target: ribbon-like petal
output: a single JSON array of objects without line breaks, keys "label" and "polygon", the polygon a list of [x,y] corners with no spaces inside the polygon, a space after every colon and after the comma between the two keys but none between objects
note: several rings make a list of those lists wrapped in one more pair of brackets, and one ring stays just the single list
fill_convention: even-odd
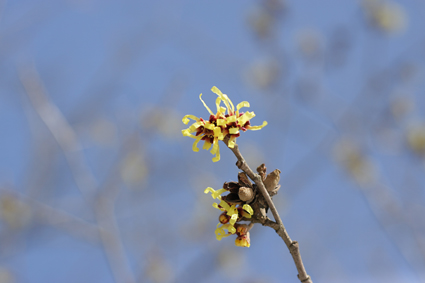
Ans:
[{"label": "ribbon-like petal", "polygon": [[232,134],[238,134],[239,132],[239,128],[238,128],[233,127],[229,129],[229,133]]},{"label": "ribbon-like petal", "polygon": [[191,120],[188,119],[196,120],[194,121],[199,121],[199,118],[193,115],[185,115],[182,120],[182,122],[185,124],[189,124],[187,123]]},{"label": "ribbon-like petal", "polygon": [[212,145],[213,144],[208,141],[206,139],[203,146],[203,149],[208,150],[209,150]]},{"label": "ribbon-like petal", "polygon": [[227,121],[228,125],[230,123],[236,122],[237,118],[235,115],[234,115],[227,117]]},{"label": "ribbon-like petal", "polygon": [[199,148],[197,146],[198,143],[202,138],[204,136],[200,135],[198,136],[197,136],[195,141],[194,142],[192,146],[192,150],[195,152],[198,152],[199,150]]},{"label": "ribbon-like petal", "polygon": [[254,112],[250,112],[248,111],[243,114],[243,115],[236,119],[239,121],[239,122],[242,127],[247,121],[248,121],[254,117],[255,117],[255,113]]},{"label": "ribbon-like petal", "polygon": [[259,126],[248,126],[247,129],[250,130],[259,130],[266,126],[268,124],[267,121],[263,121],[263,124]]},{"label": "ribbon-like petal", "polygon": [[249,102],[245,101],[244,101],[242,102],[241,102],[237,105],[236,116],[239,116],[239,110],[243,107],[250,107],[250,106]]},{"label": "ribbon-like petal", "polygon": [[195,138],[196,140],[197,136],[191,134],[190,130],[189,129],[186,129],[182,130],[182,132],[183,136],[187,136],[193,138]]},{"label": "ribbon-like petal", "polygon": [[251,215],[253,215],[253,210],[251,206],[247,204],[244,204],[242,208],[246,211]]},{"label": "ribbon-like petal", "polygon": [[199,96],[199,98],[203,104],[204,106],[208,111],[211,115],[214,115],[212,111],[210,109],[202,99],[201,96],[202,96],[202,92]]},{"label": "ribbon-like petal", "polygon": [[231,136],[228,143],[228,147],[230,148],[234,148],[236,138],[235,136]]}]

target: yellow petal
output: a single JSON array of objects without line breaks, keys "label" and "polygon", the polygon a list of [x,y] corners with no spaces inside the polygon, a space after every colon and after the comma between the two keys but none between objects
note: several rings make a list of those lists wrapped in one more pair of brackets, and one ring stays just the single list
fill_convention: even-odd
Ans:
[{"label": "yellow petal", "polygon": [[215,86],[213,86],[211,90],[213,92],[223,99],[223,93]]},{"label": "yellow petal", "polygon": [[233,225],[236,223],[238,216],[238,214],[233,214],[230,219],[229,222],[232,226]]},{"label": "yellow petal", "polygon": [[204,125],[204,122],[200,121],[198,122],[196,122],[191,125],[188,129],[191,131],[189,132],[193,132],[196,131],[197,127],[198,129],[199,127]]},{"label": "yellow petal", "polygon": [[234,112],[234,106],[232,102],[229,97],[225,94],[222,95],[225,97],[225,98],[229,103],[231,107],[231,113],[228,114],[233,114]]},{"label": "yellow petal", "polygon": [[214,127],[214,137],[216,137],[220,140],[223,140],[224,139],[224,135],[223,135],[221,127]]},{"label": "yellow petal", "polygon": [[213,144],[213,146],[210,152],[211,152],[211,154],[215,155],[219,150],[219,146],[218,139],[215,138]]},{"label": "yellow petal", "polygon": [[228,203],[222,200],[220,203],[221,208],[222,206],[227,212],[230,208],[231,207],[227,204]]},{"label": "yellow petal", "polygon": [[[216,231],[218,232],[218,231],[225,234],[224,229],[226,229],[232,234],[234,234],[236,232],[236,228],[232,225],[228,223],[226,224],[224,224],[220,227],[219,228],[220,222],[217,226],[217,227]],[[226,233],[228,236],[231,235]]]},{"label": "yellow petal", "polygon": [[243,114],[243,115],[236,119],[239,121],[239,122],[242,127],[247,121],[248,121],[254,117],[255,117],[255,113],[253,112],[248,112],[248,111]]},{"label": "yellow petal", "polygon": [[237,105],[236,117],[237,115],[238,117],[239,113],[240,108],[245,107],[250,107],[250,106],[249,102],[245,101],[242,102]]},{"label": "yellow petal", "polygon": [[220,223],[217,226],[217,227],[215,231],[216,238],[219,242],[223,237],[225,237],[226,234],[223,228],[222,227],[218,227]]},{"label": "yellow petal", "polygon": [[213,143],[208,142],[210,141],[205,140],[203,147],[203,149],[208,150],[209,150],[212,144]]},{"label": "yellow petal", "polygon": [[212,190],[215,192],[212,192],[212,196],[214,199],[218,198],[221,194],[227,191],[227,190],[223,188],[221,189],[216,191]]},{"label": "yellow petal", "polygon": [[213,114],[213,113],[202,99],[201,96],[202,96],[202,92],[199,97],[199,98],[202,102],[204,106],[208,111],[212,116]]},{"label": "yellow petal", "polygon": [[242,211],[241,215],[243,216],[241,217],[247,218],[251,218],[251,215],[245,211]]},{"label": "yellow petal", "polygon": [[194,121],[199,121],[199,118],[193,115],[185,115],[182,120],[182,122],[185,124],[189,124],[187,123],[191,120],[188,119],[196,120]]},{"label": "yellow petal", "polygon": [[206,129],[213,130],[215,126],[214,124],[211,124],[208,120],[204,126]]},{"label": "yellow petal", "polygon": [[227,120],[228,125],[230,123],[236,122],[237,118],[235,115],[233,115],[226,118]]},{"label": "yellow petal", "polygon": [[192,146],[192,150],[195,152],[198,152],[199,150],[199,148],[197,146],[198,142],[202,139],[203,136],[201,135],[199,135],[194,142]]},{"label": "yellow petal", "polygon": [[220,111],[222,107],[220,106],[222,98],[219,96],[218,98],[217,96],[216,102],[217,112],[219,112],[224,113]]},{"label": "yellow petal", "polygon": [[233,205],[227,208],[229,209],[225,209],[227,210],[227,215],[231,216],[235,214],[236,214],[237,216],[238,212],[236,208],[236,205],[235,204],[231,204]]},{"label": "yellow petal", "polygon": [[229,133],[231,134],[235,134],[239,133],[239,128],[238,128],[233,127],[229,129]]},{"label": "yellow petal", "polygon": [[218,118],[220,119],[217,119],[217,126],[222,126],[226,125],[226,120],[222,118]]},{"label": "yellow petal", "polygon": [[[229,115],[230,114],[233,113],[231,108],[228,102],[228,100],[229,100],[227,96],[222,93],[216,86],[213,86],[211,90],[213,92],[216,94],[222,99],[228,110]],[[223,113],[225,112],[219,111]]]},{"label": "yellow petal", "polygon": [[226,229],[230,232],[233,234],[236,233],[234,232],[232,233],[233,229],[235,231],[235,228],[232,229],[232,227],[226,226],[229,224],[222,225],[224,226],[219,227],[220,223],[219,223],[215,231],[216,237],[219,241],[223,238],[230,236],[230,235],[232,235],[227,233],[223,230]]},{"label": "yellow petal", "polygon": [[207,187],[204,191],[205,195],[206,194],[209,192],[213,193],[216,191],[211,187]]},{"label": "yellow petal", "polygon": [[182,132],[183,136],[187,136],[193,138],[195,138],[196,140],[197,136],[191,134],[190,129],[186,129],[182,130]]},{"label": "yellow petal", "polygon": [[243,207],[243,209],[249,213],[251,215],[253,215],[253,210],[251,206],[247,204],[244,204]]},{"label": "yellow petal", "polygon": [[246,128],[249,130],[259,130],[261,129],[268,124],[266,121],[263,121],[263,124],[260,126],[250,126]]},{"label": "yellow petal", "polygon": [[204,191],[205,194],[209,194],[207,193],[211,192],[212,196],[214,199],[219,198],[221,194],[227,191],[227,190],[223,188],[218,190],[217,191],[210,187],[207,187]]},{"label": "yellow petal", "polygon": [[218,150],[216,153],[216,156],[213,158],[212,159],[213,162],[218,162],[220,159],[220,153]]},{"label": "yellow petal", "polygon": [[231,136],[228,143],[228,147],[230,148],[234,148],[236,137],[232,136]]},{"label": "yellow petal", "polygon": [[234,234],[236,231],[235,227],[232,225],[228,223],[229,224],[224,224],[222,228],[225,229],[226,229],[232,234]]}]

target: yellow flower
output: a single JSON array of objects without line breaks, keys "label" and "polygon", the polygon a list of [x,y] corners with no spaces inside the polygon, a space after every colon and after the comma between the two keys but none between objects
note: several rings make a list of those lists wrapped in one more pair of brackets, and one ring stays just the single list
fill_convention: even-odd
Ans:
[{"label": "yellow flower", "polygon": [[[221,194],[227,191],[226,189],[221,189],[216,191],[210,187],[209,187],[204,190],[204,194],[211,193],[213,198],[221,200],[219,204],[213,202],[213,207],[225,212],[219,217],[219,222],[215,231],[216,237],[219,242],[223,238],[233,234],[238,233],[235,227],[235,223],[243,217],[250,218],[253,213],[252,207],[247,204],[244,204],[243,207],[237,207],[235,203],[231,205],[225,201],[221,199]],[[220,218],[224,213],[228,222],[224,224],[220,220]],[[224,228],[225,229],[229,232],[225,232]]]},{"label": "yellow flower", "polygon": [[[219,141],[224,139],[225,137],[229,137],[228,147],[233,148],[235,144],[235,140],[240,134],[240,130],[244,131],[249,130],[259,130],[268,124],[265,120],[261,126],[251,126],[250,121],[255,116],[254,112],[239,112],[240,109],[244,107],[251,107],[247,101],[240,102],[236,107],[236,111],[232,102],[227,95],[222,93],[215,85],[211,90],[218,95],[216,102],[217,111],[215,115],[202,99],[202,93],[198,96],[210,115],[208,120],[191,115],[185,115],[182,120],[184,124],[188,124],[191,119],[195,121],[189,128],[182,130],[182,134],[195,139],[192,147],[193,151],[198,152],[199,150],[197,146],[199,141],[204,140],[203,149],[209,150],[212,145],[211,153],[216,156],[212,159],[215,163],[220,160]],[[221,106],[221,102],[223,102],[225,107]]]}]

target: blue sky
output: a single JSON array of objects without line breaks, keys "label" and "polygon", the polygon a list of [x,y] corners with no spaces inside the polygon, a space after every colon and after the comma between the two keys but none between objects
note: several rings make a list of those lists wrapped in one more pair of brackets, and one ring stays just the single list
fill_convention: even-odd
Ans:
[{"label": "blue sky", "polygon": [[[17,218],[1,217],[0,268],[18,282],[118,282],[129,274],[138,282],[217,282],[225,279],[234,282],[291,282],[297,282],[296,271],[285,246],[271,229],[255,225],[249,249],[235,248],[232,240],[215,241],[214,232],[218,214],[211,206],[212,200],[201,192],[208,186],[219,189],[223,182],[237,179],[235,157],[221,144],[221,161],[211,163],[212,155],[204,150],[196,153],[191,150],[191,140],[181,136],[181,118],[186,114],[206,117],[207,112],[198,98],[199,92],[210,107],[214,106],[215,96],[210,90],[215,84],[236,103],[247,99],[256,115],[251,124],[260,125],[265,119],[269,125],[260,131],[243,133],[238,140],[242,152],[253,168],[264,162],[270,171],[278,167],[282,172],[282,188],[275,200],[289,234],[298,241],[307,271],[316,282],[423,282],[423,225],[414,225],[424,208],[423,155],[411,149],[406,141],[410,127],[424,121],[424,71],[423,2],[412,0],[391,2],[381,1],[381,7],[395,7],[405,20],[405,28],[398,32],[389,32],[369,20],[361,1],[286,1],[281,11],[266,8],[274,1],[122,1],[76,0],[60,1],[3,1],[0,10],[0,106],[1,118],[0,199],[11,195],[32,212],[25,225],[13,228],[12,220],[27,215],[18,209]],[[32,103],[31,97],[46,97],[48,104],[58,111],[75,135],[78,146],[65,152],[39,114],[43,109]],[[110,257],[102,239],[88,227],[102,227],[102,219],[107,219],[105,226],[119,235],[126,259]],[[78,174],[93,177],[96,192],[85,195],[78,183]],[[96,217],[96,205],[103,200],[112,213]],[[398,102],[411,106],[399,118],[392,111]],[[371,173],[375,169],[374,181],[361,184],[357,178]],[[269,28],[270,33],[259,37],[254,27]],[[47,207],[54,209],[50,218],[40,212]],[[341,65],[331,65],[336,56],[342,57]],[[52,114],[52,125],[64,125]],[[350,174],[350,168],[363,171],[358,175]],[[356,148],[354,155],[349,155],[350,146]],[[61,212],[73,217],[63,220]],[[341,162],[338,147],[343,149]]]}]

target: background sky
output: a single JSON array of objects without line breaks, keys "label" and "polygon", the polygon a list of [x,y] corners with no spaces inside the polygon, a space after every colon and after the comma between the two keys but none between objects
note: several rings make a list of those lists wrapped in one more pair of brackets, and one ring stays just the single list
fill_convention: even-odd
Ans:
[{"label": "background sky", "polygon": [[198,98],[201,92],[207,105],[214,108],[216,95],[209,90],[216,85],[236,103],[247,100],[256,114],[251,123],[259,126],[265,119],[269,124],[260,131],[243,133],[236,141],[252,169],[264,162],[269,171],[280,168],[282,187],[274,200],[291,239],[298,241],[306,270],[315,282],[425,282],[425,173],[424,61],[425,57],[425,2],[416,0],[318,1],[293,0],[223,1],[191,1],[5,0],[0,4],[0,282],[249,282],[298,282],[295,266],[285,245],[272,229],[257,224],[251,231],[251,248],[235,248],[233,236],[217,242],[214,233],[219,213],[211,205],[214,199],[202,193],[207,186],[219,190],[223,183],[237,180],[236,158],[221,144],[221,161],[213,163],[211,154],[204,150],[192,152],[192,140],[181,136],[183,115],[190,114],[207,118],[208,113]]}]

